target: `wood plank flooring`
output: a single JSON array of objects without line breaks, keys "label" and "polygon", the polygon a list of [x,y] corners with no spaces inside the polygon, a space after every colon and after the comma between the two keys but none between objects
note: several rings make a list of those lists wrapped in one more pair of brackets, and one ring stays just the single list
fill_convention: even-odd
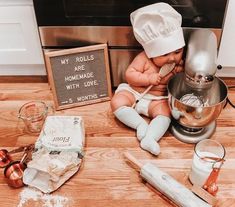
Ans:
[{"label": "wood plank flooring", "polygon": [[[108,102],[73,108],[55,112],[55,114],[78,115],[83,117],[85,123],[86,141],[85,156],[83,164],[79,172],[75,175],[60,188],[50,196],[64,196],[67,200],[60,205],[63,206],[69,206],[84,207],[88,206],[105,207],[109,206],[114,207],[126,206],[127,207],[168,207],[175,205],[159,192],[148,187],[135,170],[128,165],[123,157],[123,153],[127,150],[130,152],[143,163],[151,162],[186,186],[191,187],[188,177],[190,170],[194,145],[180,142],[168,131],[160,141],[161,153],[159,156],[153,156],[139,147],[139,143],[135,135],[135,132],[116,120],[112,113]],[[25,132],[23,122],[17,118],[19,107],[30,100],[40,100],[45,102],[49,105],[53,106],[53,99],[49,85],[45,82],[28,83],[26,82],[18,83],[3,81],[0,85],[0,148],[12,149],[19,146],[35,142],[37,135],[28,134]],[[235,206],[235,181],[234,177],[235,171],[235,109],[228,105],[218,118],[216,132],[211,138],[220,142],[226,147],[226,161],[221,170],[218,182],[219,190],[217,194],[218,202],[217,207],[230,207]],[[59,206],[52,202],[48,204],[43,198],[35,200],[31,199],[22,200],[22,194],[27,187],[16,189],[10,188],[5,182],[3,174],[3,169],[0,169],[0,206],[5,207],[9,207],[16,206],[21,207],[26,206]],[[235,89],[229,89],[229,97],[234,104],[235,102]],[[226,83],[229,85],[233,85],[235,81],[227,78]],[[20,159],[20,154],[16,154],[13,159]]]}]

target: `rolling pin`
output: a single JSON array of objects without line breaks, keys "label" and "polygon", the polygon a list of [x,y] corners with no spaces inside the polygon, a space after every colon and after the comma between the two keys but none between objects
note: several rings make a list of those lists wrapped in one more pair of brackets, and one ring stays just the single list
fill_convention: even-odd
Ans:
[{"label": "rolling pin", "polygon": [[205,201],[198,197],[191,191],[183,185],[181,184],[169,175],[166,173],[162,171],[157,167],[154,165],[150,163],[143,164],[140,162],[128,152],[125,152],[124,155],[131,164],[134,165],[135,169],[140,172],[141,177],[145,180],[152,186],[163,194],[175,203],[177,206],[182,207],[209,207],[213,206],[209,204],[205,202]]}]

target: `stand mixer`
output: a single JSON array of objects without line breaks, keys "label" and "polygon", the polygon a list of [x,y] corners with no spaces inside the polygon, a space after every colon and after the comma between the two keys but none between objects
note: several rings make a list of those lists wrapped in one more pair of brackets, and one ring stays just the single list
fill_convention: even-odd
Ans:
[{"label": "stand mixer", "polygon": [[185,65],[185,72],[177,74],[171,78],[168,84],[169,102],[170,109],[173,117],[173,122],[171,129],[174,136],[181,141],[188,143],[196,143],[211,136],[214,132],[216,128],[216,120],[220,114],[226,101],[228,90],[224,82],[215,76],[217,67],[216,63],[217,57],[217,41],[214,33],[207,29],[199,29],[191,33],[188,44]]}]

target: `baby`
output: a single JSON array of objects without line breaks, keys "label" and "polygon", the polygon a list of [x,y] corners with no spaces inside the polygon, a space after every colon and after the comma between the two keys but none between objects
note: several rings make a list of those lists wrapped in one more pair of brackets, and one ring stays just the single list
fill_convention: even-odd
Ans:
[{"label": "baby", "polygon": [[[130,15],[134,33],[136,40],[143,46],[144,51],[137,55],[133,61],[128,67],[125,74],[127,83],[123,83],[119,85],[111,101],[111,107],[115,117],[130,128],[136,129],[141,148],[150,152],[155,155],[160,154],[160,148],[157,142],[165,133],[170,125],[171,119],[170,110],[168,106],[167,84],[170,78],[175,74],[183,71],[183,63],[182,59],[183,53],[183,48],[185,44],[183,33],[181,26],[182,18],[180,14],[169,5],[165,3],[157,3],[139,9],[135,11]],[[149,124],[139,115],[141,114],[151,118],[151,120]]]}]

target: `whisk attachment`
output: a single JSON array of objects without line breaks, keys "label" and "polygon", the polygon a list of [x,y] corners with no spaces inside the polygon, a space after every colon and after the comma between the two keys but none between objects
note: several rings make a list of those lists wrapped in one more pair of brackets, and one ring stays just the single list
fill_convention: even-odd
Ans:
[{"label": "whisk attachment", "polygon": [[194,93],[191,93],[183,95],[180,99],[181,102],[187,105],[194,107],[204,107],[209,106],[208,101],[209,100],[204,101],[203,97],[201,96],[194,95]]}]

